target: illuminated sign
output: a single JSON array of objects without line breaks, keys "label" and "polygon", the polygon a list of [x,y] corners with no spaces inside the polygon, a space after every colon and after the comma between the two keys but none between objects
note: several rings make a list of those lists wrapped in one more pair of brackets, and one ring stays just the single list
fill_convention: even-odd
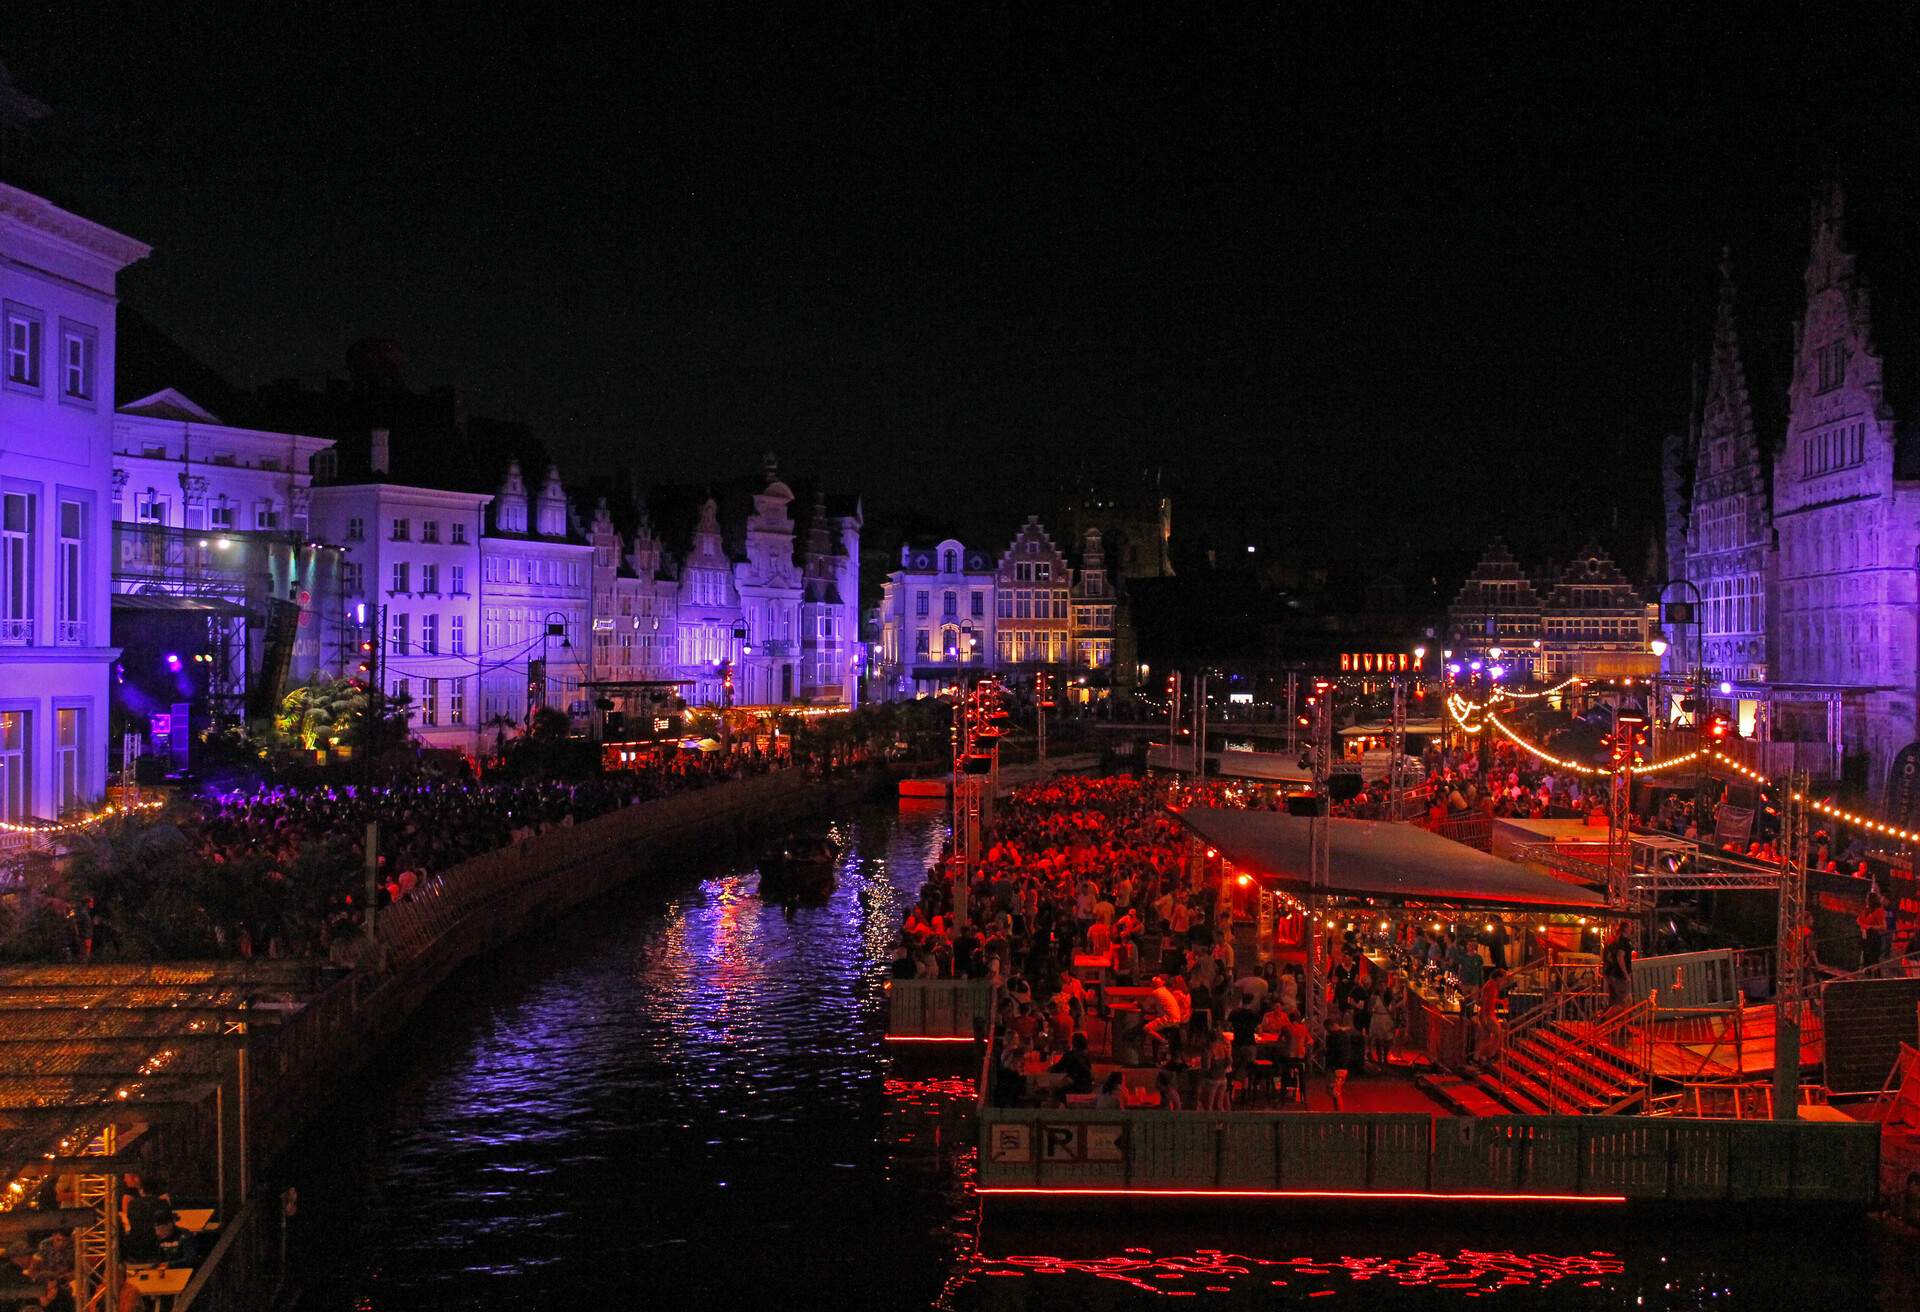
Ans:
[{"label": "illuminated sign", "polygon": [[1423,668],[1424,658],[1405,652],[1356,652],[1340,654],[1340,670],[1344,673],[1387,673],[1417,671]]}]

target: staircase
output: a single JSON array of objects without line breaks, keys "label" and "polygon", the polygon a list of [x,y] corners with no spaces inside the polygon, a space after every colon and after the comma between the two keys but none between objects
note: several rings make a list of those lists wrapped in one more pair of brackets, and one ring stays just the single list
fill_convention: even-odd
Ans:
[{"label": "staircase", "polygon": [[1473,1072],[1473,1080],[1488,1096],[1515,1113],[1534,1115],[1589,1115],[1622,1113],[1642,1105],[1647,1095],[1650,1054],[1646,1049],[1644,1023],[1651,1015],[1650,1000],[1605,1017],[1596,1016],[1605,999],[1584,993],[1562,994],[1518,1018],[1510,1025],[1498,1060]]}]

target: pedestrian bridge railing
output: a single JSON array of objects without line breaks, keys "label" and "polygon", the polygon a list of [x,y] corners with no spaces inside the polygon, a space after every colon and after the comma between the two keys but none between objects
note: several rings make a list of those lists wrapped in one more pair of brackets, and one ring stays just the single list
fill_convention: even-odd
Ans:
[{"label": "pedestrian bridge railing", "polygon": [[1294,1195],[1611,1203],[1646,1201],[1813,1204],[1866,1208],[1878,1202],[1879,1126],[1868,1123],[1706,1120],[1671,1117],[1545,1116],[1449,1117],[1420,1114],[1193,1112],[984,1108],[980,1114],[979,1192],[983,1195],[1209,1193],[1245,1197]]},{"label": "pedestrian bridge railing", "polygon": [[888,983],[887,1039],[891,1042],[969,1042],[985,1035],[991,1016],[993,989],[989,980],[895,979]]}]

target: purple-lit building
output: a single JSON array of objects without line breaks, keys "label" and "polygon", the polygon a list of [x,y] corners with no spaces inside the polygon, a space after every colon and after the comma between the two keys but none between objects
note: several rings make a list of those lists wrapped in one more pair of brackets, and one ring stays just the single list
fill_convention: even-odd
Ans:
[{"label": "purple-lit building", "polygon": [[110,640],[115,314],[118,272],[150,253],[151,248],[18,189],[0,183],[0,818],[54,817],[87,807],[101,796],[107,779],[109,682],[117,652]]}]

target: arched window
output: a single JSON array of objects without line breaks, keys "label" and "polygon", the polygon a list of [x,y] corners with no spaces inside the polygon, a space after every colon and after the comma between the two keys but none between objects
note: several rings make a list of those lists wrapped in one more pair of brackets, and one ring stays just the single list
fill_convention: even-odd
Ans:
[{"label": "arched window", "polygon": [[946,573],[956,572],[957,564],[957,553],[951,550],[943,552],[942,563],[942,570]]}]

